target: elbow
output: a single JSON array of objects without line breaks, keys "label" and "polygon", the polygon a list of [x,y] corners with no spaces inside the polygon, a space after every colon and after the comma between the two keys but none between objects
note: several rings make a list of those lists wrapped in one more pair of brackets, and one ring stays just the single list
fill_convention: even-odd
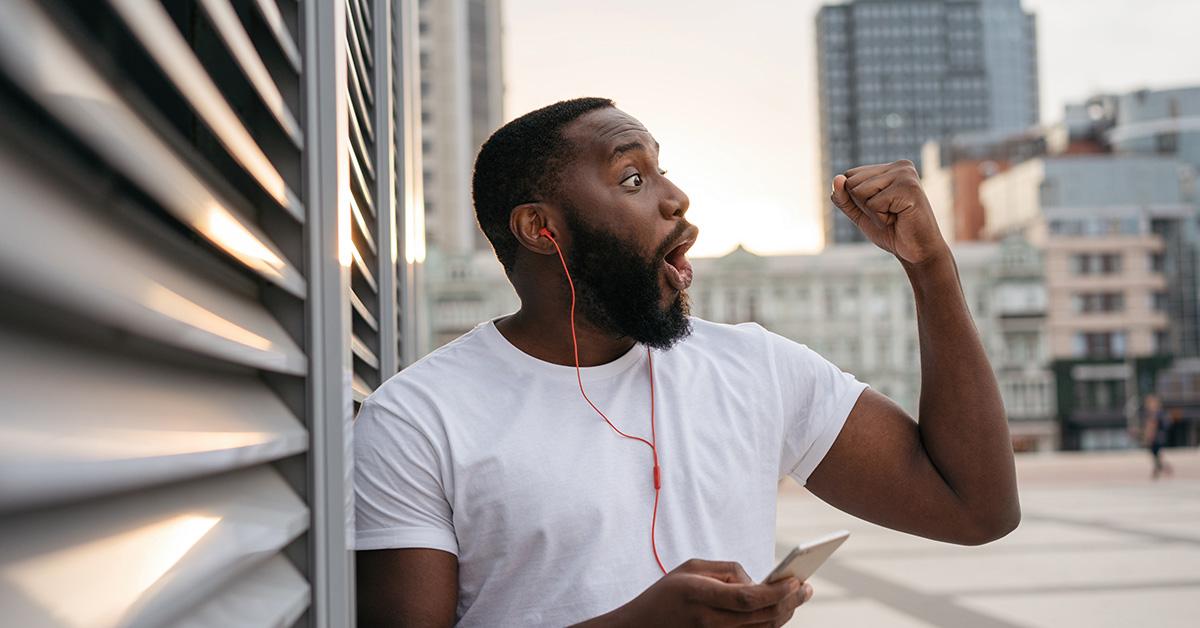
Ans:
[{"label": "elbow", "polygon": [[1010,507],[1000,511],[989,513],[985,516],[976,518],[972,525],[964,526],[967,532],[960,541],[961,545],[978,546],[997,541],[1015,530],[1019,525],[1022,517],[1019,504],[1015,504]]}]

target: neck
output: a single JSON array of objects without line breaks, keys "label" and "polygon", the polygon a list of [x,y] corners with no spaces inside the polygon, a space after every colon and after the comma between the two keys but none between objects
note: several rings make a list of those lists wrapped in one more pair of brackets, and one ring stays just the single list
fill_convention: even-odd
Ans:
[{"label": "neck", "polygon": [[[569,366],[575,366],[575,356],[573,348],[569,312],[569,303],[551,303],[535,304],[525,301],[518,312],[495,323],[497,328],[510,343],[528,355],[550,363]],[[577,307],[575,325],[575,332],[579,347],[579,366],[584,367],[602,365],[613,361],[628,352],[636,344],[631,338],[620,336],[601,330],[581,317]]]}]

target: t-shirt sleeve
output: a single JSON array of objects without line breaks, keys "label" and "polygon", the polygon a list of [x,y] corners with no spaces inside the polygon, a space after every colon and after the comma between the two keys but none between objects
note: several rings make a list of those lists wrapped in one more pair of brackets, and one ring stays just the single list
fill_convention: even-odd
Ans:
[{"label": "t-shirt sleeve", "polygon": [[430,437],[401,417],[370,399],[363,405],[355,422],[354,438],[355,548],[361,550],[404,548],[431,548],[458,554],[458,545],[453,525],[452,510],[443,484],[440,461],[443,456]]},{"label": "t-shirt sleeve", "polygon": [[830,449],[861,393],[867,386],[852,375],[843,371],[808,347],[766,330],[768,350],[779,396],[783,420],[783,437],[779,472],[779,476],[789,475],[803,485]]}]

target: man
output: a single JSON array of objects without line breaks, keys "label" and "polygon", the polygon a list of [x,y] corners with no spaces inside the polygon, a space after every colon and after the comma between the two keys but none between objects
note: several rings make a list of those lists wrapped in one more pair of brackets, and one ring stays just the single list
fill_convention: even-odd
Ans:
[{"label": "man", "polygon": [[[787,473],[828,503],[868,521],[928,538],[973,546],[999,538],[1016,527],[1020,517],[1011,447],[1001,397],[962,295],[952,254],[941,236],[911,163],[856,167],[833,181],[833,200],[875,244],[895,254],[908,273],[917,304],[923,386],[918,424],[895,404],[802,346],[753,325],[718,325],[688,316],[686,291],[693,273],[684,255],[698,232],[686,219],[689,200],[659,166],[659,144],[640,123],[605,99],[586,98],[557,103],[514,120],[496,132],[479,151],[473,184],[477,215],[522,302],[518,312],[483,324],[392,378],[365,402],[355,426],[359,616],[368,625],[722,625],[782,625],[812,591],[794,579],[758,585],[773,566],[776,484]],[[579,303],[572,328],[572,289],[563,267],[569,269]]]},{"label": "man", "polygon": [[1166,462],[1161,453],[1162,448],[1166,446],[1171,425],[1171,419],[1157,394],[1151,393],[1145,397],[1144,426],[1142,440],[1143,444],[1149,448],[1153,461],[1152,480],[1156,480],[1164,472],[1168,475],[1173,475],[1173,468]]}]

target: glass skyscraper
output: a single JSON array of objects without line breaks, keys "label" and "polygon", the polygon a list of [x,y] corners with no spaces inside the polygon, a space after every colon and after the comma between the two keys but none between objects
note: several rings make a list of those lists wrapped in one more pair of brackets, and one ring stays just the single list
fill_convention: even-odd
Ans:
[{"label": "glass skyscraper", "polygon": [[[925,140],[941,139],[960,132],[1015,132],[1038,122],[1038,88],[1034,15],[1022,11],[1019,0],[859,0],[820,8],[816,22],[823,180],[830,181],[834,175],[858,165],[909,159],[920,167],[920,149]],[[863,241],[860,232],[831,204],[827,204],[824,223],[827,244]]]}]

